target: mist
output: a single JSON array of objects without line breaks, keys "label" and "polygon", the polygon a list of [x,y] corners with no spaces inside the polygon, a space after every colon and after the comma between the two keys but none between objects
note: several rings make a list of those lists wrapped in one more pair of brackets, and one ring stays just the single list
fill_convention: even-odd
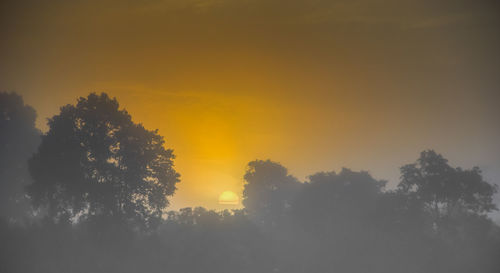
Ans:
[{"label": "mist", "polygon": [[484,180],[480,167],[465,169],[450,165],[445,157],[433,150],[423,150],[413,163],[400,166],[400,180],[396,188],[386,189],[387,181],[376,179],[367,171],[354,171],[344,167],[338,172],[328,170],[312,174],[304,181],[297,180],[280,162],[256,159],[248,163],[243,178],[242,209],[211,210],[201,207],[170,210],[168,204],[182,178],[175,170],[175,155],[157,130],[147,130],[142,124],[133,122],[129,113],[120,107],[118,101],[104,93],[92,93],[60,108],[60,113],[48,120],[49,131],[42,133],[35,127],[36,110],[24,103],[20,94],[0,92],[1,163],[1,173],[0,271],[5,272],[469,272],[499,272],[500,228],[487,214],[498,209],[494,201],[498,186]]},{"label": "mist", "polygon": [[181,272],[392,273],[500,272],[500,106],[500,1],[493,0],[142,0],[2,0],[0,8],[0,273],[74,273]]}]

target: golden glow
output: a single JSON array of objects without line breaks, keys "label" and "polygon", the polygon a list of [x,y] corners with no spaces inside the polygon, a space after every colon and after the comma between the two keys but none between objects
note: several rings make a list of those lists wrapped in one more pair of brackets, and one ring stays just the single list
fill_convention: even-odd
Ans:
[{"label": "golden glow", "polygon": [[219,195],[219,204],[224,205],[238,205],[239,203],[239,198],[234,192],[230,191],[225,191]]},{"label": "golden glow", "polygon": [[[481,65],[483,61],[495,61],[498,44],[496,29],[476,24],[475,17],[459,17],[436,13],[433,19],[427,14],[413,14],[417,10],[424,10],[419,2],[401,1],[403,5],[365,10],[366,6],[355,3],[330,6],[332,1],[297,1],[283,8],[278,1],[248,1],[171,0],[167,1],[130,1],[130,5],[114,5],[112,1],[75,1],[75,5],[60,1],[54,5],[35,4],[27,6],[16,1],[7,1],[0,26],[3,40],[0,50],[0,91],[18,91],[38,112],[37,126],[45,132],[47,119],[58,113],[62,105],[75,103],[78,96],[85,96],[90,92],[105,92],[116,97],[136,122],[143,123],[147,129],[157,129],[165,138],[165,146],[174,149],[176,170],[182,175],[169,209],[197,206],[224,210],[217,198],[225,189],[241,195],[246,164],[252,160],[269,158],[281,163],[300,179],[316,172],[347,167],[368,170],[376,177],[388,179],[394,184],[399,178],[398,168],[405,160],[410,163],[421,150],[432,148],[453,158],[460,158],[456,147],[475,160],[472,164],[500,162],[500,130],[495,117],[499,116],[496,63]],[[447,18],[458,18],[461,25],[481,26],[475,31],[462,33],[455,29],[446,35],[435,35],[435,27],[452,27]],[[463,39],[473,32],[475,39]],[[473,146],[470,139],[478,139]],[[88,20],[90,11],[94,20]],[[477,43],[493,39],[490,43]]]}]

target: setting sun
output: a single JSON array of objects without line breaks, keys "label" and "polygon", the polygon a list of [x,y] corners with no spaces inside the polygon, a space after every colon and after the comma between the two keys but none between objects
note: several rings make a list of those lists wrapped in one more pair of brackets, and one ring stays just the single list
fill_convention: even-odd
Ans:
[{"label": "setting sun", "polygon": [[0,273],[146,273],[173,272],[186,273],[229,272],[297,273],[350,272],[500,273],[500,45],[500,0],[313,0],[127,0],[0,0],[0,229]]},{"label": "setting sun", "polygon": [[230,191],[225,191],[219,195],[219,204],[226,205],[238,205],[239,203],[239,198],[234,192]]}]

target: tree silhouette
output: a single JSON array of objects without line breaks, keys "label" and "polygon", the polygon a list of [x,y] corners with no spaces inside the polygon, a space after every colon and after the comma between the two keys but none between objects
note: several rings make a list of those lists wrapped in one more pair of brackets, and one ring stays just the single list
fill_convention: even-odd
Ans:
[{"label": "tree silhouette", "polygon": [[283,216],[285,212],[290,206],[293,197],[302,184],[294,177],[288,174],[287,169],[278,163],[268,160],[256,160],[248,163],[248,168],[244,176],[246,182],[244,186],[243,197],[243,204],[250,216],[260,224],[271,226],[275,225],[279,218]]},{"label": "tree silhouette", "polygon": [[[307,182],[301,183],[289,175],[285,167],[273,161],[252,161],[246,175],[245,209],[230,211],[214,211],[199,207],[169,211],[156,229],[127,236],[115,236],[116,229],[101,225],[94,221],[78,221],[72,225],[55,225],[47,221],[35,225],[15,226],[0,222],[0,272],[187,272],[259,272],[320,273],[333,271],[343,273],[366,272],[384,273],[391,272],[427,272],[431,273],[452,272],[500,272],[500,227],[488,218],[481,206],[458,201],[460,210],[447,215],[446,204],[438,204],[441,214],[437,231],[433,229],[434,216],[432,202],[417,194],[418,186],[409,186],[409,190],[388,190],[384,188],[385,181],[373,178],[368,172],[343,169],[339,172],[320,172],[309,177]],[[72,217],[72,201],[78,198],[65,193],[89,188],[86,184],[67,185],[60,183],[54,186],[58,191],[47,191],[65,211],[50,218],[61,221],[65,212],[67,217],[116,220],[115,214],[90,214],[91,206],[107,207],[100,203],[86,204],[99,197],[89,190],[83,194],[87,199],[83,199],[85,209]],[[75,163],[64,157],[71,165],[61,161],[60,157],[80,151],[62,148],[44,157],[47,161],[57,159],[62,168],[46,173],[47,177],[65,177],[63,171]],[[52,140],[55,148],[62,143],[69,147],[74,136],[66,136]],[[134,225],[126,213],[118,211],[121,226]],[[80,166],[94,166],[87,162],[90,155],[85,152]],[[462,195],[467,197],[475,187],[464,188]],[[82,181],[90,183],[109,183],[89,179]],[[96,96],[98,102],[107,97],[92,95],[84,101]],[[48,142],[50,132],[54,132],[52,128],[43,138]],[[108,192],[106,198],[119,202]],[[109,170],[101,166],[95,172],[101,172]],[[447,164],[437,164],[439,171]],[[124,165],[123,170],[136,165]],[[114,171],[105,179],[112,179]],[[62,182],[81,181],[69,179]],[[476,178],[469,183],[478,183]],[[417,162],[416,169],[422,168]]]},{"label": "tree silhouette", "polygon": [[493,196],[497,190],[496,186],[490,184],[483,180],[480,169],[477,166],[469,170],[464,170],[460,168],[454,168],[449,165],[447,160],[441,155],[432,150],[428,150],[422,152],[416,163],[406,165],[401,168],[401,181],[398,187],[399,191],[412,197],[423,203],[427,211],[433,215],[435,221],[445,218],[456,216],[462,213],[484,214],[497,208],[493,201]]},{"label": "tree silhouette", "polygon": [[344,168],[338,174],[334,172],[321,172],[310,176],[308,181],[292,205],[293,212],[295,217],[299,217],[299,222],[305,225],[309,225],[316,230],[320,229],[327,233],[332,231],[333,226],[344,225],[351,231],[362,223],[370,221],[376,208],[377,201],[386,182],[381,180],[376,180],[367,172],[357,172]]},{"label": "tree silhouette", "polygon": [[24,104],[22,97],[14,93],[0,92],[0,215],[11,221],[19,221],[28,210],[29,204],[25,196],[24,187],[29,184],[31,180],[29,175],[27,161],[36,149],[40,141],[40,134],[39,130],[35,128],[36,112],[32,107]]},{"label": "tree silhouette", "polygon": [[48,120],[49,131],[42,136],[42,142],[37,152],[29,162],[30,170],[35,182],[28,189],[35,208],[46,209],[48,216],[55,222],[90,219],[110,223],[125,223],[130,227],[142,229],[151,227],[161,218],[163,211],[169,204],[167,197],[173,195],[180,175],[173,169],[173,151],[164,147],[164,139],[157,132],[147,130],[141,125],[133,122],[130,115],[124,110],[120,110],[117,100],[104,93],[99,94],[92,93],[86,98],[80,97],[76,105],[67,105],[61,108],[61,113]]}]

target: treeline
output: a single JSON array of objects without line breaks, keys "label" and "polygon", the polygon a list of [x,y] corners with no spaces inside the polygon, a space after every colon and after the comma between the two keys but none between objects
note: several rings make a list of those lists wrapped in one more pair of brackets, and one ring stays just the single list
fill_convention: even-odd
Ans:
[{"label": "treeline", "polygon": [[311,175],[303,182],[290,175],[285,167],[274,161],[255,160],[249,163],[244,177],[243,210],[214,211],[199,207],[168,211],[169,199],[175,192],[180,176],[174,169],[174,155],[157,131],[151,131],[134,122],[126,111],[120,108],[117,101],[103,93],[79,98],[76,104],[63,106],[58,114],[48,120],[49,130],[43,134],[35,128],[36,112],[15,93],[0,93],[0,272],[275,272],[426,272],[500,272],[500,228],[488,218],[487,213],[497,209],[493,201],[497,188],[483,179],[479,168],[465,169],[452,167],[443,156],[431,150],[423,151],[415,162],[401,167],[401,179],[396,189],[387,190],[385,181],[375,179],[367,172],[359,172],[343,169],[339,172],[322,172]]}]

